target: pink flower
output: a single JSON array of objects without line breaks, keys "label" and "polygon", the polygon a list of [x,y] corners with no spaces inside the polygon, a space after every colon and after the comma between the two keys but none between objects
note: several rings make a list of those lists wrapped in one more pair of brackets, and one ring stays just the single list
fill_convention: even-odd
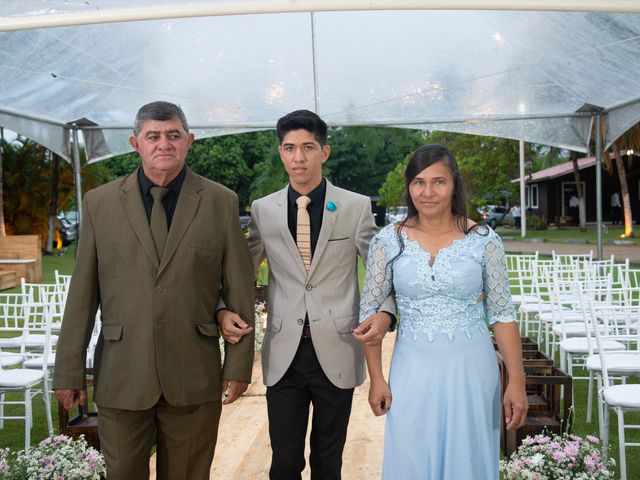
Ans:
[{"label": "pink flower", "polygon": [[590,442],[596,445],[600,445],[600,441],[598,437],[590,435],[586,435],[586,439]]},{"label": "pink flower", "polygon": [[544,435],[536,435],[534,438],[535,441],[539,444],[546,444],[550,442],[550,438],[548,436]]},{"label": "pink flower", "polygon": [[584,457],[584,463],[587,468],[590,472],[592,472],[596,470],[597,463],[591,455],[588,455]]},{"label": "pink flower", "polygon": [[564,450],[565,455],[573,459],[577,456],[579,452],[579,448],[577,444],[572,442],[568,442],[565,447]]},{"label": "pink flower", "polygon": [[557,450],[552,452],[552,457],[557,463],[561,463],[562,462],[566,459],[565,454],[561,451]]}]

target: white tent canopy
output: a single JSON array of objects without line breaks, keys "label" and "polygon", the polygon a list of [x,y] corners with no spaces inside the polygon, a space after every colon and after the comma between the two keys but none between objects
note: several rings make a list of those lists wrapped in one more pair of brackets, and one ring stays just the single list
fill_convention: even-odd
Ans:
[{"label": "white tent canopy", "polygon": [[[623,0],[597,5],[596,1],[528,2],[503,0],[491,2],[377,1],[237,1],[95,0],[3,0],[0,4],[0,125],[29,137],[68,159],[69,130],[83,130],[89,158],[95,160],[131,150],[127,140],[135,113],[141,105],[159,98],[181,104],[198,138],[273,127],[281,115],[302,107],[317,111],[330,125],[378,125],[447,130],[504,137],[587,151],[593,112],[575,113],[585,105],[599,106],[606,117],[605,146],[640,119],[640,4]],[[535,11],[515,11],[523,8],[626,11],[634,13]],[[124,19],[161,17],[165,19],[109,23]],[[171,17],[203,14],[212,16],[176,19]],[[378,8],[416,8],[412,10],[370,10]],[[44,29],[49,24],[70,26]]]}]

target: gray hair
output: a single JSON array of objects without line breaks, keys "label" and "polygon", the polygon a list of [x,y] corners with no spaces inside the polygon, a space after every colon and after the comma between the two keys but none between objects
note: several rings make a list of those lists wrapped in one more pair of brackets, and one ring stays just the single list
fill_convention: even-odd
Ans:
[{"label": "gray hair", "polygon": [[155,101],[142,106],[138,111],[135,120],[133,134],[137,137],[140,133],[145,122],[150,120],[161,121],[167,121],[175,119],[179,119],[185,131],[189,132],[188,124],[184,113],[178,105],[163,101]]}]

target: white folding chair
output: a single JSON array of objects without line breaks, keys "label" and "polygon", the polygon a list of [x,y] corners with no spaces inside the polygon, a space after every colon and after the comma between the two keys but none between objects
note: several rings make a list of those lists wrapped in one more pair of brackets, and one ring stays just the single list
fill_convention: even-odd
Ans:
[{"label": "white folding chair", "polygon": [[[601,332],[598,325],[602,318],[608,317],[616,306],[609,306],[599,305],[591,300],[587,295],[583,295],[589,308],[589,317],[595,333],[595,338],[601,366],[602,386],[599,390],[599,396],[602,400],[604,407],[598,410],[601,415],[600,420],[600,434],[603,441],[604,456],[608,455],[609,439],[609,420],[610,410],[615,410],[618,419],[619,455],[619,467],[622,480],[627,480],[626,461],[626,446],[640,446],[639,442],[626,442],[625,433],[627,429],[640,429],[640,424],[632,425],[625,425],[624,417],[625,411],[640,411],[640,384],[614,384],[609,368],[617,368],[620,356],[618,353],[608,351],[605,344],[609,338],[608,332]],[[637,346],[640,341],[640,330],[636,327],[634,335],[626,335],[628,342]],[[623,337],[619,332],[615,332],[615,341],[620,341]],[[627,355],[634,356],[638,354],[632,352]]]},{"label": "white folding chair", "polygon": [[[24,420],[25,430],[25,450],[28,450],[30,445],[30,432],[33,425],[33,418],[32,401],[33,397],[39,393],[43,393],[43,398],[48,430],[51,434],[53,430],[51,412],[50,399],[45,381],[46,371],[44,365],[40,370],[20,368],[5,369],[0,363],[0,427],[4,427],[4,420]],[[24,415],[10,415],[6,413],[5,407],[11,405],[24,405]],[[7,399],[7,394],[11,394],[23,391],[23,399],[19,400],[11,400]],[[44,383],[42,390],[34,390],[32,389],[40,383]],[[48,345],[48,338],[45,345]],[[2,351],[0,347],[0,356]]]},{"label": "white folding chair", "polygon": [[57,268],[54,272],[55,283],[63,288],[63,290],[68,291],[68,290],[72,275],[60,274]]},{"label": "white folding chair", "polygon": [[538,259],[538,251],[533,254],[513,254],[507,255],[507,267],[509,275],[509,285],[511,293],[512,301],[516,309],[523,303],[531,303],[537,300],[533,290],[533,276],[536,263]]}]

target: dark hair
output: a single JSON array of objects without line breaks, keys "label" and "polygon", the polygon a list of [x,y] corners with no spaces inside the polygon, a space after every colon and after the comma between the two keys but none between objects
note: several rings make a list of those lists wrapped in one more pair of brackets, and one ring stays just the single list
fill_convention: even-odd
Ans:
[{"label": "dark hair", "polygon": [[167,121],[175,119],[179,119],[185,131],[189,132],[188,124],[184,113],[178,105],[163,101],[155,101],[142,106],[137,112],[134,125],[134,136],[138,136],[142,130],[144,123],[151,120],[160,121]]},{"label": "dark hair", "polygon": [[276,130],[279,141],[281,145],[286,134],[291,131],[303,129],[313,134],[318,143],[323,147],[327,144],[327,124],[316,114],[307,110],[297,110],[284,116],[279,119],[276,126]]},{"label": "dark hair", "polygon": [[463,180],[453,154],[446,147],[436,144],[429,144],[421,147],[416,150],[409,161],[405,170],[405,196],[407,207],[407,215],[397,226],[396,233],[400,247],[398,254],[389,262],[392,263],[401,255],[404,249],[404,241],[401,234],[402,230],[409,221],[416,220],[418,216],[418,212],[411,198],[409,187],[414,178],[425,169],[437,163],[441,162],[447,166],[454,180],[454,188],[452,198],[451,212],[455,218],[457,228],[465,234],[477,229],[477,223],[469,228],[467,216],[466,199]]}]

